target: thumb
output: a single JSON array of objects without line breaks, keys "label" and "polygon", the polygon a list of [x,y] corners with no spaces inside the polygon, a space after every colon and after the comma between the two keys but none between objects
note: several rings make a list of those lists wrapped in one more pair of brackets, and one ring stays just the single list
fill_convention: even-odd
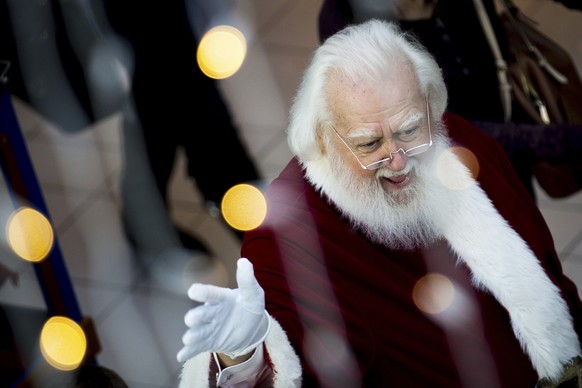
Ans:
[{"label": "thumb", "polygon": [[259,284],[254,275],[253,265],[248,259],[244,258],[240,258],[237,263],[237,271],[236,275],[237,279],[237,284],[242,298],[246,300],[250,300],[252,301],[258,298],[262,297],[262,289]]}]

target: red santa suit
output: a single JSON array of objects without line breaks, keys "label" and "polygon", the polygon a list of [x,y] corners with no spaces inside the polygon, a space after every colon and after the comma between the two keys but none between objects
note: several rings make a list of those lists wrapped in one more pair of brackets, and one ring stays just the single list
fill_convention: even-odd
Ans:
[{"label": "red santa suit", "polygon": [[[304,387],[534,387],[541,375],[554,374],[561,364],[580,353],[578,340],[582,327],[582,305],[575,286],[564,274],[549,230],[540,212],[516,176],[504,152],[496,142],[456,115],[446,113],[443,118],[454,145],[468,148],[478,160],[479,171],[473,194],[455,197],[459,193],[451,192],[450,225],[443,225],[443,239],[417,251],[396,250],[372,243],[349,223],[336,206],[309,183],[298,160],[293,159],[267,189],[268,216],[261,227],[246,234],[241,253],[253,263],[256,277],[265,291],[266,309],[274,321],[265,344],[265,355],[273,367],[274,386],[285,386],[300,374]],[[461,164],[452,161],[452,172]],[[186,363],[183,374],[192,373]],[[207,353],[197,358],[209,359]]]}]

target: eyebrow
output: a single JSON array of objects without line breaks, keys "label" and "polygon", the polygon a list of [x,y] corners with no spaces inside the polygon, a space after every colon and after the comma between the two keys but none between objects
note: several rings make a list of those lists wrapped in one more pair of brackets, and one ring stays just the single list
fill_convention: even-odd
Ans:
[{"label": "eyebrow", "polygon": [[[417,125],[423,122],[424,116],[422,113],[417,111],[410,115],[402,122],[397,130],[392,133],[397,133],[403,130],[407,129],[412,125]],[[358,128],[350,132],[344,136],[348,139],[352,138],[365,137],[378,137],[377,130],[372,129],[363,127],[364,128]]]},{"label": "eyebrow", "polygon": [[346,138],[369,137],[377,136],[377,130],[375,130],[368,128],[358,128],[354,130],[349,132],[346,136]]},{"label": "eyebrow", "polygon": [[411,125],[411,124],[418,125],[418,124],[423,122],[424,116],[422,113],[418,111],[408,116],[401,124],[399,128],[396,132],[397,132]]}]

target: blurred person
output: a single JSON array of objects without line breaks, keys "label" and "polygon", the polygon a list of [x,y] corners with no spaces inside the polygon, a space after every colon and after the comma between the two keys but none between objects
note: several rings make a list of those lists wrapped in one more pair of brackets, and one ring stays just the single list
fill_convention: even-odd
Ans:
[{"label": "blurred person", "polygon": [[[187,174],[200,192],[206,209],[214,216],[221,217],[219,207],[223,196],[228,189],[237,184],[260,180],[260,174],[245,146],[233,117],[216,80],[210,78],[201,71],[196,60],[198,41],[209,18],[195,0],[183,0],[161,4],[136,1],[105,1],[105,10],[113,29],[129,43],[134,57],[132,87],[131,114],[126,115],[125,132],[131,144],[127,145],[123,186],[123,216],[126,232],[138,249],[157,245],[162,236],[151,227],[157,223],[166,224],[165,230],[176,229],[177,234],[165,236],[168,241],[178,238],[185,247],[211,255],[205,243],[183,229],[174,226],[169,216],[169,182],[175,168],[177,153],[182,148],[187,160]],[[142,187],[153,186],[153,191],[145,196],[160,196],[162,204],[141,198]],[[239,240],[243,234],[229,227]],[[146,164],[146,169],[133,169],[140,164]]]},{"label": "blurred person", "polygon": [[42,388],[129,388],[128,384],[124,381],[118,373],[107,367],[95,364],[84,364],[74,370],[65,372],[59,371],[54,373],[45,384],[41,384]]},{"label": "blurred person", "polygon": [[[471,121],[482,130],[500,142],[508,154],[519,177],[532,196],[536,198],[533,183],[534,170],[542,160],[553,165],[572,159],[577,160],[581,150],[582,126],[557,124],[543,125],[536,123],[514,100],[509,108],[505,108],[498,73],[498,66],[507,66],[497,62],[479,18],[475,0],[387,0],[381,1],[359,0],[323,0],[318,17],[318,28],[320,41],[324,41],[327,37],[351,23],[364,21],[370,18],[380,18],[398,23],[402,29],[411,33],[432,53],[443,72],[443,76],[449,92],[448,111],[458,114]],[[511,56],[501,21],[496,8],[496,0],[481,0],[498,43],[500,52],[506,63],[510,61]],[[574,10],[581,10],[582,2],[554,0]]]},{"label": "blurred person", "polygon": [[517,177],[501,145],[459,115],[445,111],[448,95],[440,68],[428,50],[393,23],[373,19],[334,33],[316,50],[293,101],[287,138],[294,157],[267,189],[268,215],[262,226],[245,234],[237,270],[237,289],[194,283],[187,294],[196,304],[184,317],[187,327],[177,359],[184,363],[179,387],[237,386],[313,387],[533,387],[538,383],[559,382],[580,366],[580,334],[582,330],[582,305],[575,284],[564,274],[549,230],[535,203]]},{"label": "blurred person", "polygon": [[[131,1],[66,2],[52,0],[43,2],[0,2],[0,56],[10,61],[11,92],[22,99],[66,134],[74,135],[88,129],[96,122],[117,113],[122,116],[122,147],[121,208],[123,229],[138,258],[147,266],[153,262],[167,269],[174,263],[179,270],[194,257],[203,259],[195,262],[207,265],[214,254],[204,241],[177,226],[170,213],[171,205],[168,196],[168,184],[174,170],[178,149],[183,149],[187,159],[187,174],[201,194],[205,210],[222,221],[219,208],[222,195],[234,184],[258,180],[260,173],[246,148],[217,82],[201,72],[195,59],[198,39],[216,17],[227,11],[228,0],[208,2],[192,0],[174,1],[162,5]],[[227,226],[240,241],[243,233]],[[219,143],[224,153],[213,152]]]}]

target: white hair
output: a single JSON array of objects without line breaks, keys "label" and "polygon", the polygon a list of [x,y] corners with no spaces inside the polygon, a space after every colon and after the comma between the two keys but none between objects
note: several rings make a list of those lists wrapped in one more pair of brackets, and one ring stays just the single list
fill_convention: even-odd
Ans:
[{"label": "white hair", "polygon": [[322,152],[317,141],[317,132],[322,125],[332,119],[326,96],[326,86],[332,73],[339,73],[353,80],[369,77],[370,80],[383,79],[389,74],[402,71],[401,65],[403,60],[408,60],[417,78],[421,93],[425,96],[430,96],[429,102],[432,115],[437,121],[442,115],[447,105],[447,92],[442,75],[441,70],[431,54],[410,35],[404,32],[394,23],[373,19],[362,23],[349,26],[327,39],[315,52],[295,96],[290,113],[290,121],[287,132],[289,147],[302,163],[322,157]]}]

